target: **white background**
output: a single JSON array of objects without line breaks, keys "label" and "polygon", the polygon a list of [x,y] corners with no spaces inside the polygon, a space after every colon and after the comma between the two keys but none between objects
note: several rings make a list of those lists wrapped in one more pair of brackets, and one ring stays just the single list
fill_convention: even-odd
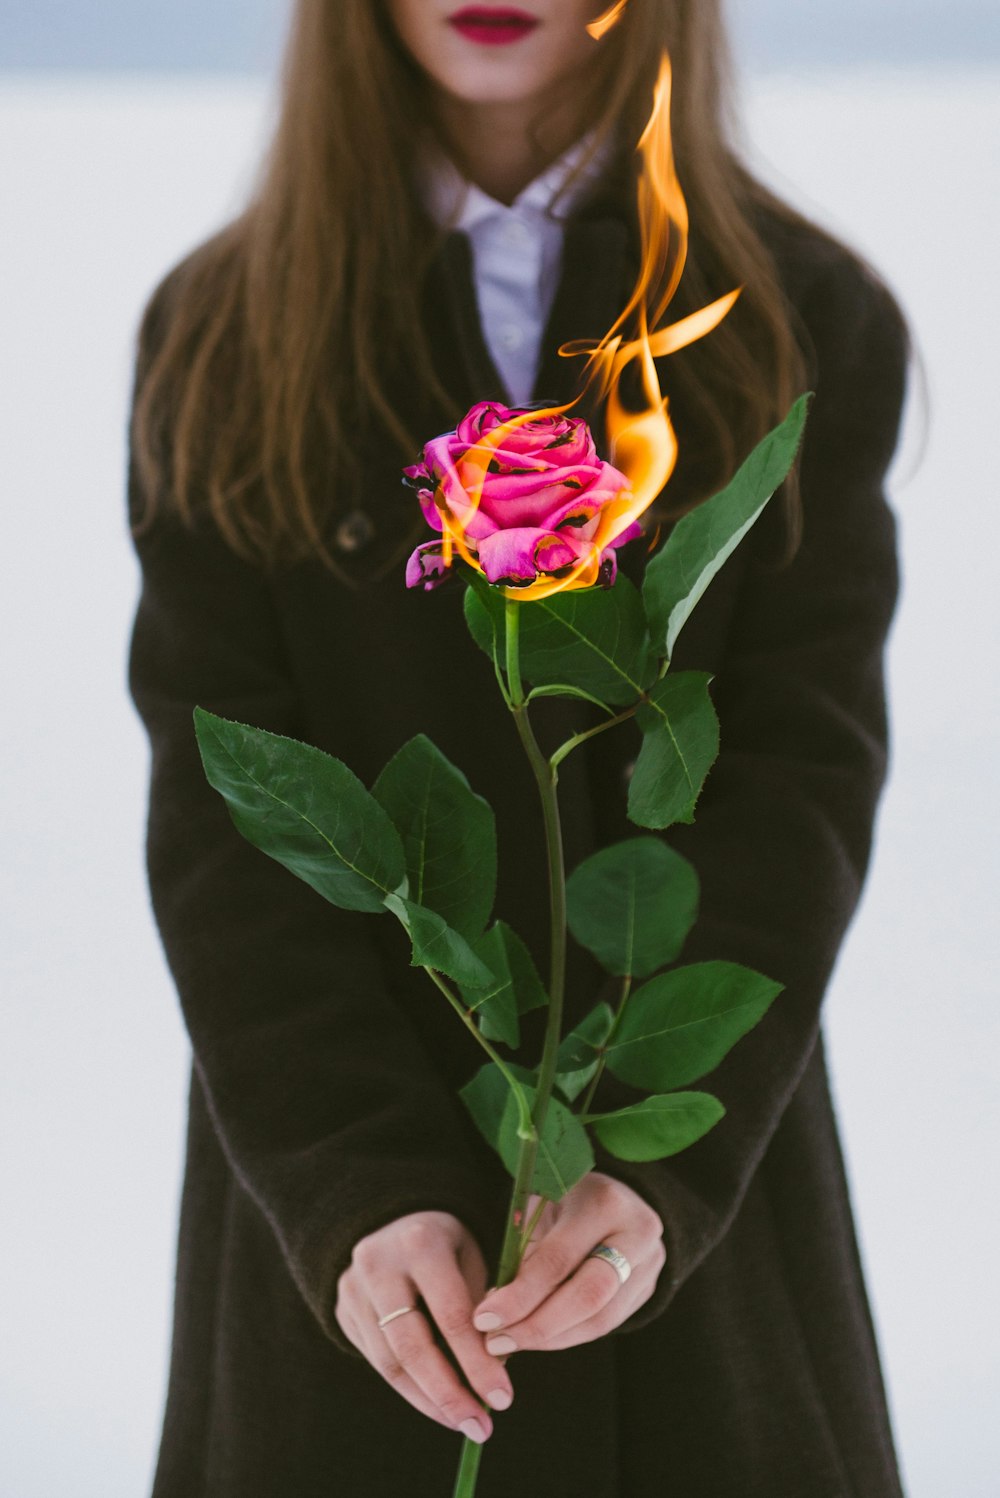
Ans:
[{"label": "white background", "polygon": [[[0,752],[4,802],[2,874],[4,1090],[1,1107],[3,1271],[0,1280],[0,1493],[5,1498],[135,1498],[147,1488],[163,1400],[187,1050],[148,910],[141,851],[147,749],[124,690],[125,654],[137,579],[123,520],[123,440],[134,327],[144,298],[165,267],[238,206],[266,131],[268,98],[264,82],[13,78],[0,79],[0,461],[5,537],[0,557],[4,723]],[[1000,1303],[994,1274],[998,1023],[994,951],[998,626],[996,428],[998,70],[858,71],[758,78],[747,98],[761,165],[781,188],[868,253],[896,287],[912,319],[929,375],[931,429],[923,461],[916,465],[921,410],[912,402],[906,447],[894,481],[906,586],[890,650],[895,756],[866,901],[849,939],[827,1006],[836,1095],[910,1498],[995,1498]]]}]

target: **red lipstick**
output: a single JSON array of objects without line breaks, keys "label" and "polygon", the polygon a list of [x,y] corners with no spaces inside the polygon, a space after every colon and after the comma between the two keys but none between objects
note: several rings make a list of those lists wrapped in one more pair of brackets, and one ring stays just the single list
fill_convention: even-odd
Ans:
[{"label": "red lipstick", "polygon": [[464,7],[449,17],[449,24],[465,38],[475,43],[488,46],[507,45],[523,39],[540,24],[537,18],[516,8],[475,5]]}]

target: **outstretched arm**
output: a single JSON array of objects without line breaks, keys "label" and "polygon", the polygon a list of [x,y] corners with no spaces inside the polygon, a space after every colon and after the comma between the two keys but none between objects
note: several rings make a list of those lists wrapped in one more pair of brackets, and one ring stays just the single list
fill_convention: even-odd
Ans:
[{"label": "outstretched arm", "polygon": [[[321,1326],[344,1350],[353,1350],[333,1315],[337,1283],[359,1239],[407,1213],[432,1210],[453,1214],[486,1246],[500,1241],[504,1203],[490,1192],[468,1119],[385,984],[372,918],[335,909],[241,837],[203,773],[191,719],[194,705],[276,732],[297,735],[299,710],[266,578],[234,555],[207,520],[187,530],[163,496],[158,519],[136,542],[143,586],[131,644],[130,687],[149,734],[152,752],[148,845],[149,880],[157,920],[214,1124],[235,1175],[271,1225],[293,1277]],[[158,309],[155,302],[140,347],[138,380],[156,342]],[[130,510],[137,518],[146,499],[130,466]]]},{"label": "outstretched arm", "polygon": [[[863,884],[888,747],[881,657],[897,594],[895,527],[882,487],[896,442],[905,383],[906,333],[890,296],[853,270],[818,280],[801,308],[817,348],[816,396],[803,455],[804,536],[796,559],[781,572],[763,565],[779,516],[769,513],[729,564],[731,578],[740,577],[724,658],[713,689],[721,724],[721,754],[709,777],[693,824],[672,829],[668,841],[695,865],[701,881],[701,915],[683,953],[684,963],[723,958],[753,967],[786,985],[766,1017],[699,1086],[719,1096],[727,1116],[698,1143],[674,1158],[642,1165],[621,1161],[596,1145],[597,1170],[630,1186],[652,1206],[665,1227],[666,1265],[653,1293],[623,1322],[594,1321],[592,1334],[641,1328],[657,1316],[726,1232],[817,1044],[822,995]],[[548,1285],[526,1267],[513,1284],[484,1302],[520,1345],[566,1346],[592,1314],[584,1276],[575,1301],[560,1289],[554,1254]],[[594,783],[620,796],[620,767],[609,734],[593,742]],[[605,1072],[598,1098],[603,1109],[637,1102],[642,1095]],[[607,1225],[595,1196],[579,1240],[596,1243]],[[537,1340],[544,1326],[556,1340]]]}]

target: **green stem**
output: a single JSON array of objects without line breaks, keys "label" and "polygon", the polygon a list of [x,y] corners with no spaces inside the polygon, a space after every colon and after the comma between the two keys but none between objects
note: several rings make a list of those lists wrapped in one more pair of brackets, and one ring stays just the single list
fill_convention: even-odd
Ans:
[{"label": "green stem", "polygon": [[541,1197],[537,1206],[528,1223],[522,1230],[522,1251],[526,1249],[532,1238],[534,1231],[547,1204],[547,1198]]},{"label": "green stem", "polygon": [[483,1446],[463,1436],[461,1456],[452,1498],[474,1498],[477,1477]]},{"label": "green stem", "polygon": [[523,1249],[522,1226],[541,1135],[554,1083],[557,1054],[561,1038],[565,983],[566,945],[566,907],[565,870],[557,792],[557,773],[539,747],[532,728],[521,682],[518,648],[519,638],[519,603],[508,598],[505,611],[507,676],[515,725],[536,780],[541,803],[547,853],[550,913],[550,952],[549,999],[545,1036],[532,1113],[535,1138],[522,1142],[501,1254],[498,1287],[514,1277]]},{"label": "green stem", "polygon": [[554,771],[572,751],[586,741],[604,732],[633,717],[640,703],[636,703],[620,713],[588,730],[580,732],[563,743],[552,755],[549,762]]},{"label": "green stem", "polygon": [[472,1018],[472,1014],[453,993],[436,970],[425,966],[425,970],[463,1022],[504,1076],[516,1099],[519,1113],[519,1137],[530,1138],[533,1132],[531,1114],[523,1088],[499,1054],[481,1032]]},{"label": "green stem", "polygon": [[494,673],[501,695],[506,706],[511,709],[512,703],[503,671],[494,648],[493,657],[493,663]]},{"label": "green stem", "polygon": [[506,668],[509,694],[508,703],[514,710],[524,705],[525,698],[520,672],[519,655],[519,628],[520,620],[518,603],[508,597],[505,601],[505,640]]},{"label": "green stem", "polygon": [[[526,1206],[533,1178],[539,1143],[555,1078],[556,1058],[561,1038],[566,966],[566,911],[565,868],[557,794],[557,766],[551,764],[540,749],[530,723],[520,671],[519,654],[519,603],[507,598],[505,614],[505,657],[508,704],[537,783],[541,802],[547,853],[550,908],[550,954],[549,999],[546,1028],[534,1102],[530,1117],[530,1138],[522,1136],[495,1286],[508,1285],[515,1275],[537,1219],[537,1213],[524,1233]],[[481,1447],[465,1437],[453,1498],[474,1498]],[[461,1008],[443,983],[437,984]]]},{"label": "green stem", "polygon": [[632,980],[631,975],[626,975],[623,980],[622,991],[611,1028],[599,1055],[598,1064],[578,1111],[580,1115],[587,1115],[606,1063],[606,1049],[611,1043],[617,1030],[630,993]]},{"label": "green stem", "polygon": [[500,1288],[512,1281],[516,1275],[526,1243],[522,1238],[521,1228],[537,1157],[538,1139],[537,1134],[534,1139],[521,1141],[517,1165],[494,1288]]}]

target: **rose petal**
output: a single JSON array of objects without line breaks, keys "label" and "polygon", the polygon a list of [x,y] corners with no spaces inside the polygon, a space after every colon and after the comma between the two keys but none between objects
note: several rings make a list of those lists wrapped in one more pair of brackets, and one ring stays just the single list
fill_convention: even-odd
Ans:
[{"label": "rose petal", "polygon": [[544,473],[524,474],[488,474],[484,485],[480,509],[498,528],[524,527],[554,529],[566,515],[578,508],[596,509],[611,496],[606,491],[593,488],[601,472],[581,466],[550,469]]},{"label": "rose petal", "polygon": [[540,550],[544,553],[546,572],[574,563],[578,554],[565,537],[537,528],[516,528],[496,532],[482,541],[478,549],[478,558],[488,582],[495,584],[505,582],[515,585],[533,581],[540,571],[537,559]]},{"label": "rose petal", "polygon": [[406,564],[405,581],[407,588],[421,587],[426,591],[430,591],[439,586],[447,577],[449,570],[443,556],[443,541],[431,541],[420,544],[410,556]]},{"label": "rose petal", "polygon": [[580,418],[557,418],[552,421],[551,430],[546,436],[544,451],[550,459],[558,454],[561,460],[572,463],[583,463],[592,464],[597,461],[593,438],[587,423]]},{"label": "rose petal", "polygon": [[475,503],[470,494],[476,491],[476,480],[470,477],[468,490],[460,481],[457,474],[447,474],[442,481],[437,494],[437,501],[444,503],[447,509],[469,540],[477,542],[497,530],[497,524],[485,511],[483,507]]},{"label": "rose petal", "polygon": [[521,412],[516,408],[509,408],[497,402],[479,402],[473,406],[459,424],[454,436],[461,447],[466,448],[476,442],[484,435]]},{"label": "rose petal", "polygon": [[[434,499],[435,508],[442,503],[472,541],[490,533],[496,528],[494,522],[482,516],[470,497],[469,488],[474,492],[477,482],[476,472],[470,469],[467,489],[456,463],[456,456],[448,444],[454,433],[434,440],[424,450],[429,454],[432,474],[437,483]],[[433,518],[425,508],[425,517],[434,529],[443,529],[440,519]]]},{"label": "rose petal", "polygon": [[427,489],[421,489],[418,494],[418,498],[424,519],[431,528],[439,532],[443,530],[443,523],[435,499],[434,491]]},{"label": "rose petal", "polygon": [[552,535],[540,542],[536,549],[536,563],[539,573],[545,575],[554,575],[577,564],[591,550],[585,545],[581,546],[575,533],[560,532]]},{"label": "rose petal", "polygon": [[[596,570],[596,541],[601,546],[601,580],[611,584],[616,570],[615,550],[643,531],[636,521],[611,541],[606,537],[628,502],[629,479],[614,466],[597,458],[589,428],[583,419],[559,415],[534,414],[532,408],[510,408],[498,402],[478,402],[454,430],[426,443],[422,461],[403,470],[415,489],[425,518],[432,530],[443,531],[446,519],[453,534],[461,532],[491,583],[527,584],[550,575],[561,576],[582,561],[588,562],[587,577],[593,581]],[[418,546],[407,566],[407,586],[436,587],[444,578],[441,541]]]},{"label": "rose petal", "polygon": [[608,544],[610,547],[617,548],[622,546],[644,534],[644,529],[640,521],[633,521],[624,531],[614,538]]},{"label": "rose petal", "polygon": [[604,588],[610,588],[616,580],[618,567],[616,551],[613,546],[606,549],[601,555],[597,579],[597,584]]}]

